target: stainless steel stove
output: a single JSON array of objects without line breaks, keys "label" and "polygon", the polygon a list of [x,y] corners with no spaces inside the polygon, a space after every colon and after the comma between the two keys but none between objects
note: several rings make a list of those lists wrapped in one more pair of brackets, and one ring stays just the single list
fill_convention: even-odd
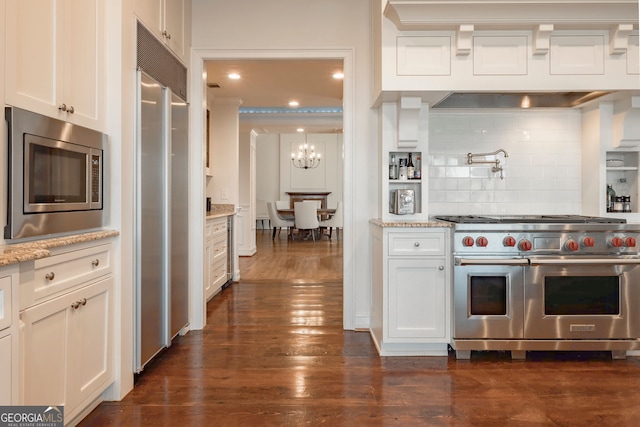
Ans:
[{"label": "stainless steel stove", "polygon": [[623,219],[570,215],[540,215],[536,216],[440,216],[435,219],[454,223],[453,243],[454,285],[454,347],[457,358],[469,358],[472,350],[511,350],[513,358],[525,358],[527,350],[611,350],[614,358],[624,358],[627,350],[640,349],[640,261],[638,244],[640,225],[629,224]]}]

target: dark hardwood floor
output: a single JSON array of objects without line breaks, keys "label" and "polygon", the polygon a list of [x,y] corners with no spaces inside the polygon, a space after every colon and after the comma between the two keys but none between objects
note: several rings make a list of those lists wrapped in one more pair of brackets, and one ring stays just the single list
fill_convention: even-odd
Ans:
[{"label": "dark hardwood floor", "polygon": [[284,233],[273,243],[270,233],[258,231],[259,254],[241,260],[242,281],[227,288],[208,304],[206,328],[176,339],[174,344],[147,367],[133,390],[122,402],[104,402],[83,421],[82,426],[290,426],[313,425],[340,426],[413,426],[417,425],[492,426],[640,426],[640,358],[612,361],[607,353],[530,353],[526,361],[512,361],[507,353],[474,353],[470,361],[457,361],[452,357],[379,357],[367,332],[342,331],[341,241],[304,242],[287,242]]}]

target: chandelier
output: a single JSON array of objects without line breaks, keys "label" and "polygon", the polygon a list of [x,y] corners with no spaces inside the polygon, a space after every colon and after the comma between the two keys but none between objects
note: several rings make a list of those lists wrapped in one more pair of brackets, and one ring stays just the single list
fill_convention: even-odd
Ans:
[{"label": "chandelier", "polygon": [[321,155],[315,153],[313,144],[310,146],[306,143],[300,145],[298,154],[292,153],[291,158],[293,165],[298,168],[305,169],[315,168],[319,166],[320,162]]}]

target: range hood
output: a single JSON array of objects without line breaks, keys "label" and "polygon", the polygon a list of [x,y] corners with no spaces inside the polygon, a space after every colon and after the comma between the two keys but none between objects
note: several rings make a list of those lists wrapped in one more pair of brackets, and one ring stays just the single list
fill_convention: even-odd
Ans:
[{"label": "range hood", "polygon": [[508,108],[573,108],[604,95],[609,92],[591,91],[593,92],[534,92],[530,93],[524,92],[490,93],[476,92],[477,93],[461,92],[453,92],[430,107],[435,109],[458,108],[487,108],[491,109]]}]

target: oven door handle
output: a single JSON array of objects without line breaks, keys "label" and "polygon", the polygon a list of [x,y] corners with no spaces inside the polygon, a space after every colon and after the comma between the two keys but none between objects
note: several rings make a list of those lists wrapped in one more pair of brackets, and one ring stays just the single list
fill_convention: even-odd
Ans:
[{"label": "oven door handle", "polygon": [[594,264],[603,265],[627,265],[640,264],[640,258],[605,258],[565,259],[544,259],[530,258],[530,266],[559,265],[590,265]]},{"label": "oven door handle", "polygon": [[512,259],[504,258],[488,258],[476,259],[470,258],[454,257],[454,264],[457,266],[474,265],[483,266],[481,265],[490,266],[529,266],[529,260],[521,258]]}]

